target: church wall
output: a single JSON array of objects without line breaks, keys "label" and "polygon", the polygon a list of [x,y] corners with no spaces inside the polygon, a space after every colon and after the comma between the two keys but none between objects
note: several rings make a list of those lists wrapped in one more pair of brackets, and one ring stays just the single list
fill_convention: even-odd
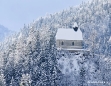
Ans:
[{"label": "church wall", "polygon": [[57,39],[56,44],[58,48],[66,48],[67,49],[69,48],[72,49],[70,48],[75,49],[82,49],[82,40],[58,40]]}]

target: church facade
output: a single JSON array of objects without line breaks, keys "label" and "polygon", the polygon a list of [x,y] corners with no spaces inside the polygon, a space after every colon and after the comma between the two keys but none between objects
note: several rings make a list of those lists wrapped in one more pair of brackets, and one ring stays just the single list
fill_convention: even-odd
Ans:
[{"label": "church facade", "polygon": [[78,27],[73,27],[75,28],[59,28],[56,35],[56,43],[57,49],[61,49],[71,51],[79,51],[83,49],[83,42],[82,33]]},{"label": "church facade", "polygon": [[57,49],[58,48],[65,49],[69,50],[69,49],[73,50],[74,49],[82,49],[83,45],[82,47],[83,43],[82,40],[67,40],[63,39],[65,40],[56,40]]}]

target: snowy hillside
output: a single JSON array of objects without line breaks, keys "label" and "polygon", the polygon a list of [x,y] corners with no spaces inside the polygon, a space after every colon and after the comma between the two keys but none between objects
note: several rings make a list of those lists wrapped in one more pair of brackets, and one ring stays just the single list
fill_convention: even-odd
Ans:
[{"label": "snowy hillside", "polygon": [[11,31],[7,28],[2,25],[0,25],[0,41],[3,41],[5,38],[6,37],[10,35],[10,34],[14,32],[12,31]]},{"label": "snowy hillside", "polygon": [[[0,85],[3,86],[110,86],[111,84],[111,3],[107,2],[110,0],[93,0],[92,2],[88,3],[82,3],[80,6],[76,7],[71,7],[68,9],[54,14],[50,14],[50,15],[42,18],[42,17],[27,26],[24,26],[22,30],[18,33],[13,36],[12,36],[6,41],[0,44]],[[57,50],[56,43],[56,38],[55,38],[58,28],[72,28],[74,22],[77,22],[78,26],[82,32],[83,39],[84,43],[84,47],[87,51],[72,53],[69,52],[64,50]],[[71,33],[66,34],[67,35]]]}]

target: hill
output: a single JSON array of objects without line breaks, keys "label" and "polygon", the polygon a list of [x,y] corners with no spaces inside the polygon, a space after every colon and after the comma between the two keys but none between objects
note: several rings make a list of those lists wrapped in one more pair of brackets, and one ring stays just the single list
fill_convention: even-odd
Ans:
[{"label": "hill", "polygon": [[[0,82],[3,86],[7,86],[11,85],[16,86],[22,85],[21,86],[27,85],[25,86],[106,86],[110,85],[111,77],[111,58],[110,60],[111,54],[111,3],[108,2],[108,0],[93,0],[92,2],[88,3],[82,3],[80,6],[76,7],[70,7],[69,9],[53,14],[48,15],[50,16],[42,17],[40,18],[29,25],[24,27],[19,33],[11,37],[10,38],[5,44],[5,42],[1,45],[2,47],[0,50]],[[56,41],[55,36],[58,28],[69,27],[71,28],[75,21],[76,22],[77,22],[80,29],[81,29],[84,41],[84,48],[89,51],[87,52],[88,51],[81,52],[77,55],[64,50],[57,50],[56,45]]]},{"label": "hill", "polygon": [[2,25],[0,25],[0,41],[2,41],[6,38],[4,37],[7,37],[13,33],[14,32],[10,30]]}]

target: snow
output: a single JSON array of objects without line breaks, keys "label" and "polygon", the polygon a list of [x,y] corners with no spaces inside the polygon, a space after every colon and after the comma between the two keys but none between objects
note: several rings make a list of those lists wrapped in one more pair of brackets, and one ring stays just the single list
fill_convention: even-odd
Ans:
[{"label": "snow", "polygon": [[76,33],[73,29],[69,28],[59,28],[56,35],[56,39],[59,40],[63,39],[64,40],[83,40],[82,35],[82,33],[79,28],[77,32]]},{"label": "snow", "polygon": [[84,51],[86,49],[72,49],[69,48],[65,50],[74,50],[77,51],[75,50],[80,51]]},{"label": "snow", "polygon": [[74,51],[86,51],[87,52],[89,50],[83,49],[75,49],[69,48],[67,49],[57,48],[57,50],[63,50]]},{"label": "snow", "polygon": [[[60,65],[63,65],[63,67],[64,68],[60,69],[63,74],[69,74],[74,71],[78,72],[79,71],[79,67],[77,61],[77,59],[79,55],[77,56],[71,56],[70,58],[66,56],[62,56],[58,61],[59,66]],[[71,66],[72,66],[72,67],[71,68]]]},{"label": "snow", "polygon": [[74,27],[78,27],[77,23],[75,22],[73,26]]},{"label": "snow", "polygon": [[22,33],[20,33],[18,37],[18,39],[22,38]]},{"label": "snow", "polygon": [[[6,83],[6,85],[1,85],[4,86],[9,86],[10,82],[14,82],[11,84],[14,86],[20,86],[16,84],[19,83],[27,83],[36,84],[32,86],[46,86],[46,85],[47,84],[52,84],[47,86],[66,86],[83,86],[81,85],[88,86],[100,86],[98,85],[87,85],[87,81],[98,81],[100,80],[111,81],[111,68],[110,70],[111,61],[110,56],[111,58],[111,50],[110,46],[111,44],[107,40],[111,41],[111,26],[109,25],[111,21],[111,19],[109,19],[110,14],[108,14],[108,7],[110,7],[98,2],[97,3],[93,3],[88,5],[83,3],[84,4],[80,6],[84,8],[83,9],[79,9],[79,8],[61,12],[61,14],[55,14],[49,18],[45,19],[42,19],[42,18],[33,25],[31,25],[35,28],[31,28],[27,29],[26,28],[27,36],[23,34],[26,32],[19,32],[22,34],[18,34],[17,37],[15,35],[16,40],[12,43],[13,38],[8,39],[9,41],[1,45],[0,60],[0,85],[2,81],[2,83]],[[71,52],[71,53],[66,50],[62,50],[62,49],[56,51],[55,34],[57,29],[55,28],[59,28],[56,36],[56,39],[74,40],[83,40],[84,46],[86,50],[78,52]],[[68,27],[72,24],[73,21],[77,21],[80,28],[77,32],[70,28],[61,28],[64,24],[68,24],[65,26]],[[75,23],[73,27],[78,26]],[[40,32],[36,31],[36,28]],[[105,85],[103,86],[109,86],[107,85],[103,84]],[[102,6],[101,8],[98,6]],[[83,33],[82,35],[81,30]],[[58,27],[53,27],[56,26]],[[61,85],[58,84],[60,83]]]},{"label": "snow", "polygon": [[111,44],[111,35],[108,42],[110,42]]}]

